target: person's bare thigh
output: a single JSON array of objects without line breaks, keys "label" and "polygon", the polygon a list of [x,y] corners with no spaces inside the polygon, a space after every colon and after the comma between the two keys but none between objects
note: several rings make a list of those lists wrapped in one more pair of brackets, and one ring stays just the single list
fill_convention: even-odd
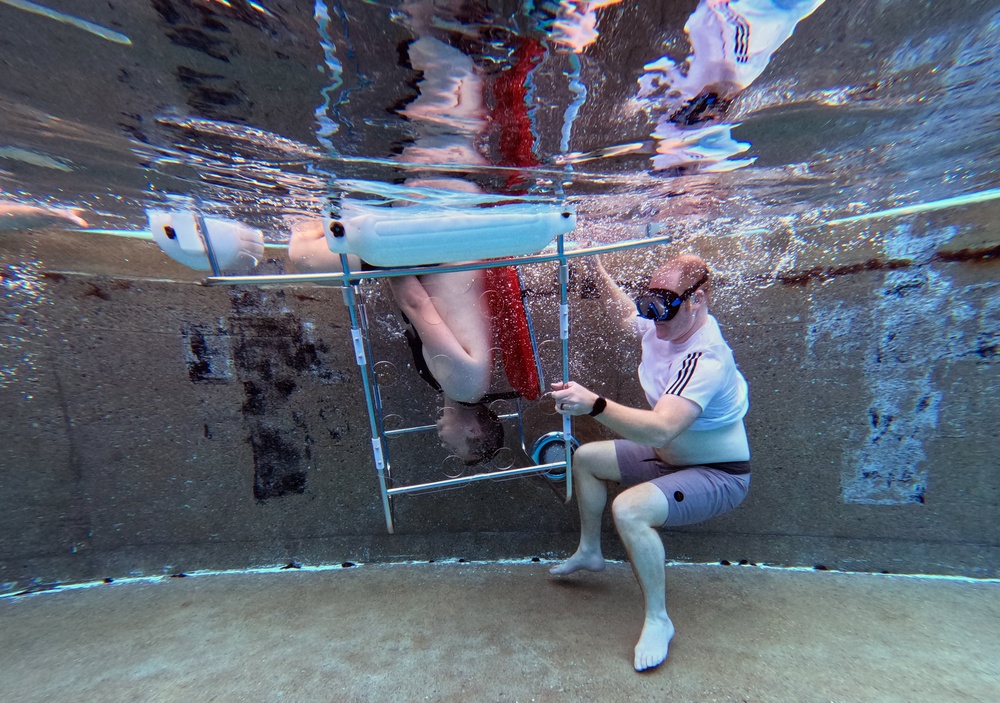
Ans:
[{"label": "person's bare thigh", "polygon": [[615,446],[613,441],[598,441],[582,445],[575,453],[573,459],[575,465],[579,468],[585,470],[591,475],[599,479],[621,483],[621,475],[618,465]]}]

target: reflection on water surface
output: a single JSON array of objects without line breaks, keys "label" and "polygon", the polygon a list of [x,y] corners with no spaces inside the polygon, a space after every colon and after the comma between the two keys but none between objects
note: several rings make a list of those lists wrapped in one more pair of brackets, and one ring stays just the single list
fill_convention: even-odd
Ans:
[{"label": "reflection on water surface", "polygon": [[261,226],[273,242],[288,239],[283,214],[315,214],[328,194],[397,199],[448,198],[453,205],[483,201],[403,185],[413,177],[471,180],[483,194],[576,200],[586,236],[609,239],[644,235],[647,222],[668,220],[694,229],[774,227],[777,222],[805,223],[975,193],[993,186],[998,11],[991,2],[936,3],[739,0],[661,4],[637,2],[274,2],[158,0],[128,7],[86,2],[59,8],[24,2],[0,2],[7,39],[0,51],[7,68],[0,77],[0,188],[6,201],[77,208],[91,228],[139,229],[143,208],[173,194],[196,195],[206,207]]}]

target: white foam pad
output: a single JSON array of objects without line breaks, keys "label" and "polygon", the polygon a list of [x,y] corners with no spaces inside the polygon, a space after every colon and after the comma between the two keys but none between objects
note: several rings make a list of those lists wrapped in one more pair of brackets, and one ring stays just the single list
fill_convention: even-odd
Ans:
[{"label": "white foam pad", "polygon": [[456,262],[530,254],[544,249],[557,235],[575,230],[576,214],[572,208],[540,204],[514,204],[483,208],[450,209],[421,205],[394,207],[368,205],[355,201],[343,200],[339,219],[324,216],[324,229],[328,245],[333,252],[355,254],[371,265],[381,267],[397,267]]},{"label": "white foam pad", "polygon": [[[146,210],[153,239],[168,256],[186,266],[199,271],[209,271],[211,267],[204,243],[198,232],[196,218],[193,212],[185,210],[172,211]],[[205,236],[209,239],[219,267],[224,271],[241,271],[250,269],[262,260],[264,251],[262,232],[235,221],[213,218],[204,218],[206,231]]]}]

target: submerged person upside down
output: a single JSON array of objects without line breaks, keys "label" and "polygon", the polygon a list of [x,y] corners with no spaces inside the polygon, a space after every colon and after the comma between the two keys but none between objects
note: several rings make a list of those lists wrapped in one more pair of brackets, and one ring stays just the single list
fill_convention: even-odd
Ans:
[{"label": "submerged person upside down", "polygon": [[[444,396],[441,416],[437,423],[438,433],[443,445],[469,466],[489,459],[504,443],[503,424],[484,401],[490,385],[493,365],[493,332],[490,314],[485,308],[484,270],[396,276],[389,279],[390,288],[408,326],[407,335],[416,368],[421,377]],[[341,270],[340,259],[327,246],[321,220],[299,221],[293,226],[288,258],[299,272],[329,272]],[[361,261],[351,254],[349,264],[354,271],[362,268]]]},{"label": "submerged person upside down", "polygon": [[483,401],[489,389],[493,364],[493,332],[489,312],[484,309],[484,270],[392,277],[389,282],[395,299],[410,327],[407,336],[418,372],[431,386],[444,394],[444,403],[437,427],[443,445],[468,464],[474,464],[490,458],[503,444],[503,424]]},{"label": "submerged person upside down", "polygon": [[646,293],[631,301],[597,263],[606,294],[622,312],[624,322],[641,337],[642,355],[638,375],[651,409],[630,408],[602,397],[575,382],[553,384],[556,409],[560,414],[592,416],[624,439],[586,443],[574,454],[573,469],[582,532],[576,553],[549,571],[559,577],[582,570],[600,571],[606,568],[601,546],[601,522],[608,495],[607,481],[620,484],[624,489],[611,503],[614,521],[644,596],[645,620],[633,657],[637,672],[655,667],[665,661],[674,630],[665,605],[665,550],[657,529],[698,523],[736,508],[748,494],[750,452],[743,421],[748,408],[747,386],[713,316],[709,314],[710,274],[701,258],[687,254],[668,261],[653,274]]}]

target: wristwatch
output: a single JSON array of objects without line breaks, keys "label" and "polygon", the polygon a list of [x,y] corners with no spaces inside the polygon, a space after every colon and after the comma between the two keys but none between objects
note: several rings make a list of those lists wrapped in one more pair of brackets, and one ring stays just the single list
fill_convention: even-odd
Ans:
[{"label": "wristwatch", "polygon": [[595,417],[604,411],[607,405],[607,401],[605,397],[599,396],[595,401],[593,405],[592,409],[588,414]]}]

